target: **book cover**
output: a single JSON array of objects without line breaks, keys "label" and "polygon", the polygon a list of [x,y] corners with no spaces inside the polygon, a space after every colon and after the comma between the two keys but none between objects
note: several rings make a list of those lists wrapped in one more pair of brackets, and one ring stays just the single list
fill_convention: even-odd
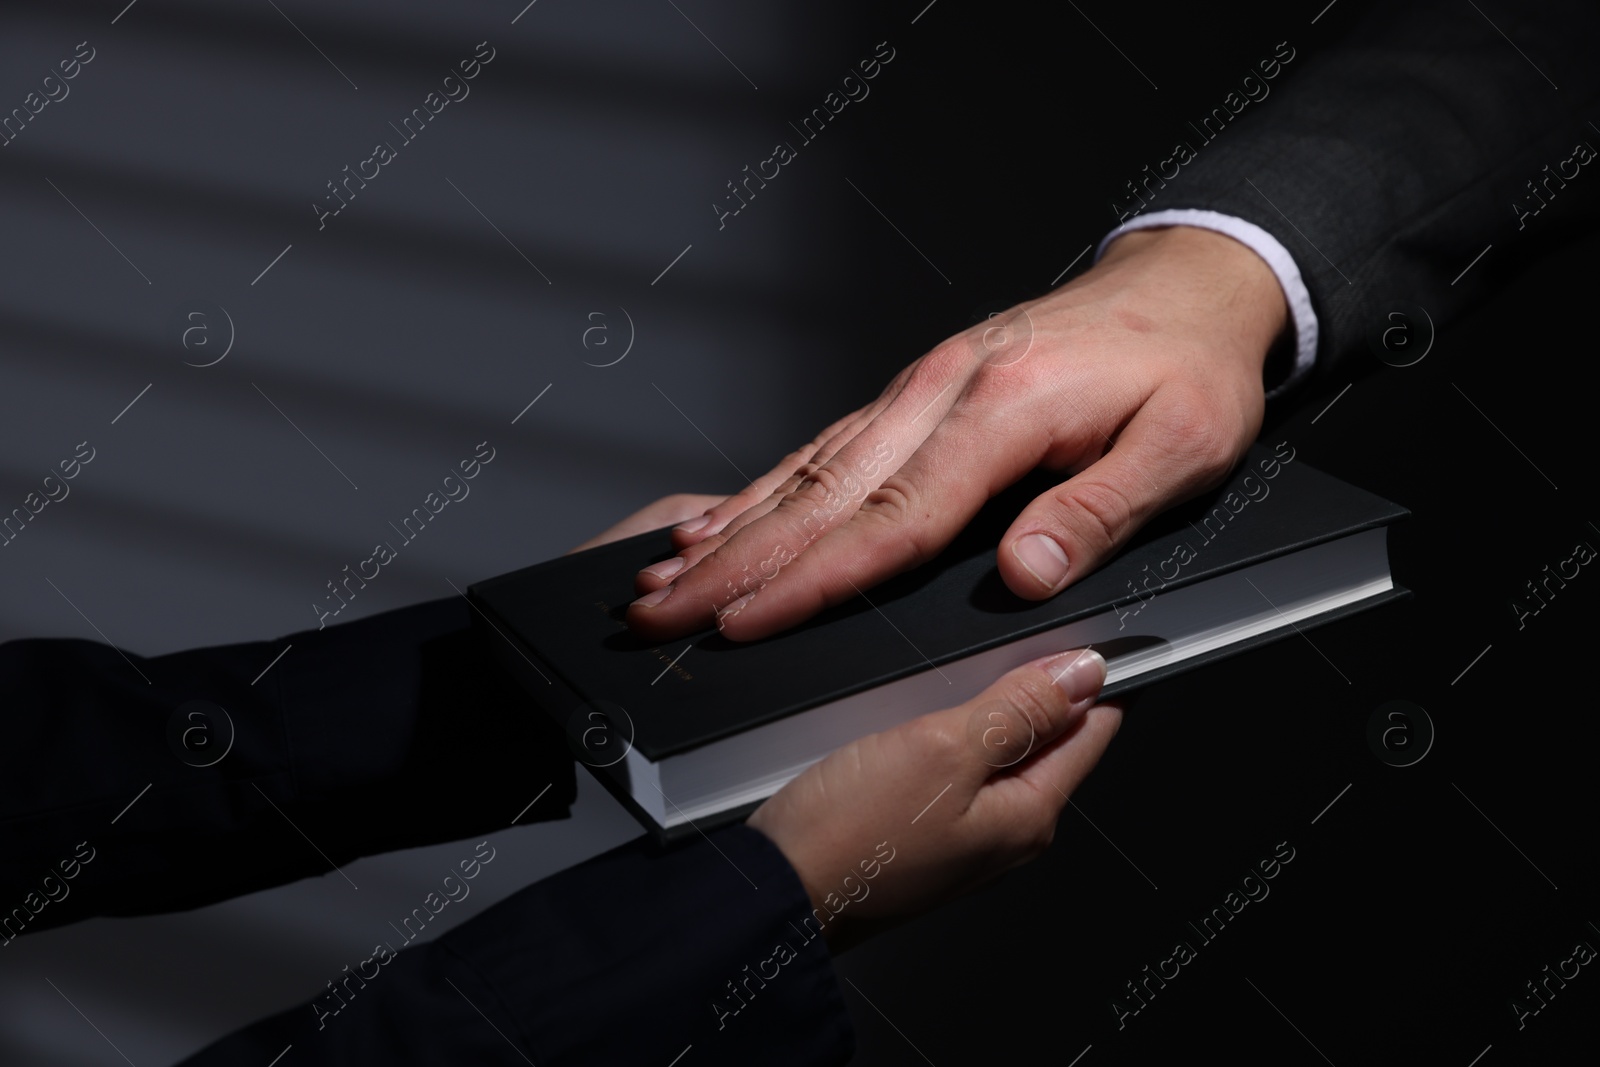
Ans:
[{"label": "book cover", "polygon": [[[1024,601],[1004,587],[994,562],[997,542],[1024,505],[1060,477],[1037,473],[993,499],[939,557],[778,635],[747,644],[729,641],[713,629],[660,644],[637,639],[622,622],[637,570],[675,554],[664,528],[472,584],[467,593],[484,623],[484,636],[541,709],[566,727],[584,762],[595,765],[609,743],[619,758],[626,744],[654,762],[765,724],[1110,609],[1129,622],[1127,642],[1139,642],[1137,617],[1152,598],[1252,564],[1386,524],[1406,515],[1405,509],[1309,467],[1286,445],[1254,447],[1224,486],[1159,517],[1107,564],[1046,602]],[[1294,632],[1283,629],[1129,679],[1138,686]],[[1406,594],[1398,588],[1328,618]],[[604,716],[607,731],[587,734],[597,708]],[[1119,652],[1115,641],[1096,646],[1109,660]],[[1127,687],[1107,684],[1106,697]]]}]

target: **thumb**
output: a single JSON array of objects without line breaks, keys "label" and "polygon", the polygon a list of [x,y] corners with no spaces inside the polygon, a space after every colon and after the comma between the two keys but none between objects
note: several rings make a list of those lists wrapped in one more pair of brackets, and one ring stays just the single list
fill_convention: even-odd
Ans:
[{"label": "thumb", "polygon": [[1066,733],[1093,704],[1106,679],[1106,662],[1099,653],[1086,649],[1063,653],[1034,662],[1008,673],[965,706],[968,749],[979,757],[965,762],[970,785],[975,788],[997,773],[1021,766]]},{"label": "thumb", "polygon": [[1154,515],[1214,484],[1230,470],[1237,455],[1231,443],[1188,410],[1165,410],[1153,400],[1142,408],[1106,454],[1082,472],[1033,500],[1020,514],[1001,541],[996,564],[1009,590],[1029,600],[1044,600],[1100,566]]}]

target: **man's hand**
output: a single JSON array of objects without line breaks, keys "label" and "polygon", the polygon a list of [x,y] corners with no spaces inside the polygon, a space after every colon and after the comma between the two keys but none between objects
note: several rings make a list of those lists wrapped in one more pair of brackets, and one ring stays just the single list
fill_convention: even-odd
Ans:
[{"label": "man's hand", "polygon": [[836,951],[868,934],[968,891],[1037,856],[1049,845],[1066,799],[1096,764],[1120,725],[1122,711],[1114,705],[1093,706],[1105,677],[1105,661],[1095,652],[1068,652],[1011,671],[970,702],[855,741],[814,765],[766,801],[749,819],[749,825],[770,837],[794,867]]},{"label": "man's hand", "polygon": [[939,553],[989,498],[1037,466],[1066,473],[1067,480],[1026,507],[1003,538],[996,561],[1007,587],[1024,599],[1046,599],[1101,564],[1153,515],[1222,481],[1259,430],[1264,404],[1262,369],[1269,347],[1288,325],[1287,305],[1274,274],[1254,252],[1229,237],[1188,226],[1128,233],[1115,242],[1098,265],[1062,288],[951,338],[901,372],[874,403],[836,422],[757,481],[673,532],[681,554],[640,572],[628,625],[651,640],[679,636],[716,623],[732,640],[751,640],[775,633]]}]

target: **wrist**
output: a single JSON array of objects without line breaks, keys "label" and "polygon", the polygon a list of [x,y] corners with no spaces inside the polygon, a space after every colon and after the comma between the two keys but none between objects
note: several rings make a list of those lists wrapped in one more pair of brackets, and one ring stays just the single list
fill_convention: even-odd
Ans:
[{"label": "wrist", "polygon": [[1288,332],[1293,321],[1282,285],[1268,263],[1248,245],[1226,234],[1196,226],[1177,225],[1129,231],[1111,240],[1097,267],[1149,270],[1163,297],[1183,293],[1205,304],[1257,361],[1264,363],[1268,351]]},{"label": "wrist", "polygon": [[825,895],[809,872],[808,867],[801,853],[777,828],[770,824],[769,812],[772,802],[771,798],[748,817],[745,825],[767,837],[785,858],[814,908],[821,907]]},{"label": "wrist", "polygon": [[833,895],[837,904],[838,896],[821,886],[814,869],[818,864],[808,857],[805,849],[792,841],[788,841],[778,828],[769,824],[765,805],[750,816],[745,825],[767,837],[785,858],[807,897],[814,915],[820,917],[822,934],[831,951],[836,953],[858,940],[846,932],[845,916],[839,914],[840,908],[828,906],[828,896]]}]

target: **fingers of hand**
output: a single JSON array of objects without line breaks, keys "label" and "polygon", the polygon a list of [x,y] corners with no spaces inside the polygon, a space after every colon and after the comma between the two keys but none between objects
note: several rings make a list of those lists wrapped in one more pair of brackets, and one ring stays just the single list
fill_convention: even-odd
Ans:
[{"label": "fingers of hand", "polygon": [[1106,678],[1106,661],[1094,650],[1076,650],[1041,660],[1008,673],[966,707],[968,741],[976,761],[969,763],[971,776],[983,779],[1005,770],[1016,769],[1064,734],[1094,702]]},{"label": "fingers of hand", "polygon": [[[735,640],[758,639],[804,620],[817,610],[863,593],[873,585],[928,561],[942,551],[994,494],[1040,463],[1051,443],[1048,432],[1019,432],[1014,426],[964,406],[948,410],[911,457],[869,495],[849,521],[833,529],[789,568],[783,579],[725,621],[723,632]],[[969,382],[966,387],[978,396],[985,385]]]},{"label": "fingers of hand", "polygon": [[674,544],[681,548],[688,547],[720,532],[732,519],[768,498],[776,488],[792,478],[795,470],[808,462],[814,451],[814,446],[809,445],[787,455],[773,468],[732,496],[699,514],[687,518],[673,529]]},{"label": "fingers of hand", "polygon": [[1249,441],[1246,430],[1231,423],[1209,398],[1189,394],[1178,400],[1158,393],[1136,414],[1109,452],[1081,473],[1034,500],[1014,522],[1001,543],[997,563],[1005,583],[1017,596],[1042,600],[1057,593],[1077,577],[1093,571],[1128,540],[1151,516],[1222,479]]},{"label": "fingers of hand", "polygon": [[[695,567],[681,566],[669,579],[672,584],[652,592],[629,608],[629,624],[639,633],[653,637],[677,636],[701,628],[719,617],[715,613],[733,604],[738,612],[773,581],[781,571],[826,534],[849,520],[863,503],[926,436],[925,430],[903,429],[877,434],[878,425],[892,426],[886,411],[762,514],[742,524],[709,556],[700,556]],[[795,590],[804,599],[803,613],[789,617],[781,625],[804,618],[843,594],[837,589]]]},{"label": "fingers of hand", "polygon": [[687,518],[703,513],[707,509],[717,506],[728,498],[723,494],[708,494],[678,493],[661,499],[643,509],[638,516],[652,524],[647,528],[654,529],[680,522]]},{"label": "fingers of hand", "polygon": [[[933,558],[962,528],[987,500],[992,471],[969,469],[979,451],[973,448],[971,435],[943,424],[903,467],[872,490],[846,522],[825,528],[826,535],[809,541],[805,552],[787,566],[780,577],[763,587],[757,596],[721,621],[723,634],[734,640],[756,640],[795,624],[826,607],[864,594],[871,586]],[[982,462],[1010,464],[1011,460],[988,455]],[[824,524],[809,518],[803,525],[821,528]],[[1024,470],[1031,459],[1017,465]]]},{"label": "fingers of hand", "polygon": [[[1070,769],[1088,770],[1104,746],[1097,732],[1086,742],[1074,741],[1105,680],[1105,660],[1092,650],[1076,650],[1034,662],[1006,674],[973,700],[952,709],[927,715],[878,737],[888,740],[902,731],[909,740],[905,755],[914,768],[903,788],[908,816],[940,835],[955,831],[965,850],[989,858],[984,864],[1001,869],[1036,853],[1045,844],[1064,797],[1031,784],[1021,786],[1012,779],[1040,774],[1034,766],[1044,760],[1050,764],[1049,780],[1065,779]],[[1064,746],[1091,750],[1092,758],[1057,755]]]},{"label": "fingers of hand", "polygon": [[826,428],[809,444],[789,454],[769,471],[738,493],[698,516],[690,518],[674,530],[674,541],[680,547],[686,547],[723,531],[750,510],[764,507],[766,511],[791,490],[811,468],[825,462],[875,416],[886,401],[880,401],[840,418]]},{"label": "fingers of hand", "polygon": [[679,493],[668,496],[653,502],[594,537],[570,550],[569,554],[623,538],[674,524],[692,516],[700,514],[726,499],[723,495]]},{"label": "fingers of hand", "polygon": [[[816,467],[812,462],[802,465],[767,497],[745,508],[729,518],[726,511],[718,507],[706,513],[708,524],[701,528],[697,525],[692,544],[682,549],[675,557],[643,568],[636,577],[636,589],[642,595],[660,588],[677,579],[702,560],[710,556],[740,530],[768,514],[779,506]],[[682,543],[684,526],[674,530],[674,541]]]},{"label": "fingers of hand", "polygon": [[[696,566],[667,564],[672,574],[659,567],[637,580],[641,587],[667,580],[629,607],[628,622],[633,631],[650,638],[681,636],[716,621],[720,626],[747,608],[778,574],[826,535],[850,520],[870,493],[874,492],[921,446],[960,397],[976,366],[969,348],[953,342],[935,349],[903,372],[876,403],[817,442],[818,454],[838,441],[837,451],[815,467],[771,509],[742,525],[711,556],[699,556]],[[788,626],[845,597],[850,580],[827,583],[786,581],[791,598],[756,628],[745,624],[728,635],[744,640]],[[742,501],[733,501],[691,532],[679,531],[680,540],[728,532],[742,503],[749,512],[757,488],[785,487],[794,470],[779,467],[762,479]],[[870,583],[895,572],[890,570],[863,578]]]},{"label": "fingers of hand", "polygon": [[726,535],[718,534],[682,550],[676,555],[642,568],[635,576],[635,592],[642,597],[668,586],[687,569],[711,554],[726,541]]},{"label": "fingers of hand", "polygon": [[[895,447],[885,439],[876,440],[876,422],[763,517],[754,508],[727,528],[736,538],[708,564],[719,568],[736,559],[742,577],[734,577],[739,606],[720,615],[719,626],[731,640],[757,640],[804,620],[822,609],[852,599],[877,583],[931,559],[969,522],[992,493],[1038,463],[1048,437],[1000,433],[980,420],[943,413],[938,425],[912,435],[917,451],[887,477],[882,473],[896,465]],[[753,567],[735,552],[752,541],[759,567]],[[681,567],[676,582],[688,571]]]},{"label": "fingers of hand", "polygon": [[831,464],[815,472],[805,485],[778,502],[768,513],[733,533],[692,568],[685,566],[667,580],[671,582],[630,605],[627,622],[637,633],[655,638],[681,635],[711,625],[725,607],[736,613],[768,585],[813,542],[849,517],[867,489],[863,479],[850,472],[840,478]]},{"label": "fingers of hand", "polygon": [[1065,732],[1038,750],[1010,776],[998,776],[985,785],[969,809],[969,816],[980,831],[1011,835],[1009,842],[1016,851],[1015,862],[1020,863],[1036,857],[1051,843],[1060,814],[1074,791],[1095,767],[1120,727],[1124,710],[1116,703],[1095,705],[1091,706],[1073,719]]},{"label": "fingers of hand", "polygon": [[[762,805],[749,824],[772,838],[785,853],[816,901],[822,873],[850,865],[866,844],[892,838],[916,858],[920,874],[898,891],[900,901],[938,897],[979,883],[1035,854],[1046,843],[1063,799],[1053,788],[1047,798],[1031,786],[1005,809],[987,796],[1020,785],[1015,779],[1043,764],[1053,780],[1073,784],[1091,767],[1116,727],[1097,718],[1107,707],[1088,711],[1104,680],[1104,660],[1092,651],[1075,651],[1040,660],[1009,673],[972,701],[857,740],[805,771]],[[993,751],[989,712],[1000,712],[1011,730],[1019,727],[1037,739],[1036,751],[1017,768],[998,769],[985,757]],[[879,909],[897,897],[877,897]],[[1085,714],[1097,720],[1085,729]]]},{"label": "fingers of hand", "polygon": [[1040,753],[1039,758],[1023,767],[1018,777],[1041,787],[1043,792],[1047,784],[1062,804],[1094,768],[1120,728],[1124,711],[1120,701],[1090,706],[1076,722],[1073,728]]}]

